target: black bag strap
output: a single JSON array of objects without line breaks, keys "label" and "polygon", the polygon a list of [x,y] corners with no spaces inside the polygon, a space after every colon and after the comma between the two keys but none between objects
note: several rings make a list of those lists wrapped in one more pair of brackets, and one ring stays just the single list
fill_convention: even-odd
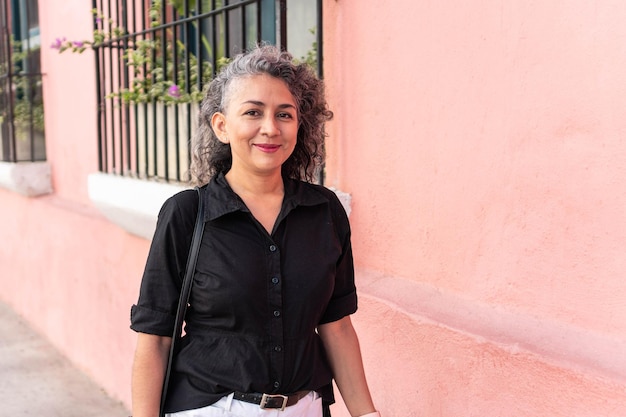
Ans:
[{"label": "black bag strap", "polygon": [[187,262],[177,310],[174,329],[164,379],[161,396],[160,411],[160,416],[164,417],[164,407],[168,389],[173,359],[176,352],[176,346],[181,337],[183,324],[188,304],[200,246],[204,229],[204,204],[202,196],[201,188],[195,187],[198,194],[198,211],[194,228],[190,250]]}]

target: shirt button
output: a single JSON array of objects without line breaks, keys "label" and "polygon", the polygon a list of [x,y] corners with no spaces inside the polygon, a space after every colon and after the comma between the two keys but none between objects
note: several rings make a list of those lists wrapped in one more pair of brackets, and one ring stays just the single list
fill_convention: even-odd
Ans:
[{"label": "shirt button", "polygon": [[280,386],[280,382],[276,381],[275,383],[274,381],[274,388],[279,388]]},{"label": "shirt button", "polygon": [[273,314],[274,314],[275,317],[279,317],[281,314],[282,313],[278,310],[274,310]]},{"label": "shirt button", "polygon": [[283,351],[282,350],[282,347],[277,345],[277,346],[274,347],[274,351],[279,352]]},{"label": "shirt button", "polygon": [[280,281],[278,277],[273,277],[271,280],[271,282],[275,285],[279,283]]},{"label": "shirt button", "polygon": [[270,245],[269,248],[270,252],[275,252],[277,250],[277,246],[275,245]]}]

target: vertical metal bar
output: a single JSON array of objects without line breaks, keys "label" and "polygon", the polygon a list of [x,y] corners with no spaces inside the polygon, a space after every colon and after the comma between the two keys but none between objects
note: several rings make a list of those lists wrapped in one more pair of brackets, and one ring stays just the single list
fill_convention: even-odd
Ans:
[{"label": "vertical metal bar", "polygon": [[[121,106],[116,104],[119,97],[112,101],[111,111],[112,115],[117,116],[117,123],[113,125],[112,134],[112,140],[115,144],[116,148],[116,152],[111,159],[119,162],[114,162],[114,174],[120,174],[123,170],[123,141],[122,136],[123,132],[122,125],[123,122],[122,117]],[[114,40],[114,45],[111,49],[114,58],[111,63],[111,71],[112,91],[119,91],[121,84],[121,64],[120,49],[121,43],[117,37]],[[120,0],[115,1],[115,15],[114,24],[119,28],[120,20]],[[115,132],[117,127],[117,135]]]},{"label": "vertical metal bar", "polygon": [[[118,97],[117,113],[119,122],[118,128],[119,136],[118,140],[119,148],[119,169],[118,174],[123,175],[126,167],[125,162],[125,153],[128,149],[124,145],[124,121],[124,106],[122,105],[120,97]],[[118,36],[116,43],[116,57],[117,63],[116,67],[117,75],[117,91],[120,91],[121,86],[125,86],[124,73],[124,60],[123,55],[126,42],[126,38],[120,40]],[[125,17],[126,0],[117,1],[116,8],[116,23],[118,28],[126,29],[126,25],[124,21]]]},{"label": "vertical metal bar", "polygon": [[[152,120],[152,124],[153,132],[152,130],[153,153],[153,176],[157,177],[158,171],[158,155],[157,116],[157,104],[154,98],[155,97],[151,97],[151,103],[153,119]],[[156,46],[157,44],[157,32],[156,28],[152,25],[152,21],[150,21],[150,33],[152,37],[153,45],[155,46],[152,50],[152,58],[150,72],[153,70],[157,60]],[[150,6],[154,8],[154,5]]]},{"label": "vertical metal bar", "polygon": [[210,57],[213,71],[213,75],[215,75],[217,71],[217,67],[218,59],[221,57],[219,52],[218,38],[219,34],[218,29],[218,17],[215,11],[217,7],[216,0],[213,0],[211,6],[211,11],[213,12],[211,16],[211,25],[212,36],[211,43],[212,51],[210,51],[212,56]]},{"label": "vertical metal bar", "polygon": [[324,74],[323,71],[323,0],[317,0],[317,37],[316,41],[317,49],[317,64],[318,76],[322,79]]},{"label": "vertical metal bar", "polygon": [[[166,2],[162,2],[162,12],[160,26],[161,24],[161,47],[162,61],[163,81],[167,81],[167,41],[167,32],[164,24],[167,22],[167,6]],[[164,153],[163,157],[164,165],[164,179],[169,182],[169,164],[167,152],[168,148],[168,128],[167,105],[163,105],[163,137]]]},{"label": "vertical metal bar", "polygon": [[279,25],[280,31],[280,36],[279,45],[282,50],[287,50],[287,34],[288,36],[287,27],[287,0],[279,0],[279,13],[280,21]]},{"label": "vertical metal bar", "polygon": [[35,97],[33,85],[33,77],[29,74],[25,74],[27,85],[26,92],[24,92],[24,98],[27,99],[29,108],[29,122],[28,131],[30,147],[30,161],[33,162],[36,160],[35,151],[35,137],[34,114],[34,106],[33,106]]},{"label": "vertical metal bar", "polygon": [[[198,91],[203,91],[202,63],[204,59],[205,53],[203,46],[202,38],[204,31],[204,23],[203,19],[197,18],[196,21],[197,22],[195,34],[196,65],[197,77],[196,83]],[[202,0],[196,0],[197,15],[201,15],[203,13]],[[215,7],[215,0],[213,0],[212,4],[213,10]],[[215,57],[213,57],[213,64],[215,68]],[[213,25],[216,23],[213,17]],[[211,51],[206,51],[207,54]],[[213,56],[214,54],[215,49],[213,51]]]},{"label": "vertical metal bar", "polygon": [[[183,25],[183,35],[185,46],[184,50],[185,70],[185,91],[188,95],[192,92],[191,79],[191,60],[189,48],[190,34],[190,29],[193,22],[189,21]],[[186,155],[186,165],[188,172],[191,164],[191,150],[192,120],[191,116],[192,106],[189,102],[186,105],[186,140],[188,145]],[[189,0],[185,0],[184,9],[184,13],[186,17],[190,15]],[[199,19],[196,17],[197,26],[199,32]],[[198,61],[202,59],[202,56],[197,56]],[[201,3],[199,6],[201,11]],[[199,78],[203,77],[199,74]]]},{"label": "vertical metal bar", "polygon": [[[103,125],[102,121],[103,117],[103,104],[101,99],[102,95],[101,82],[101,55],[102,47],[97,45],[94,49],[96,73],[96,99],[97,101],[96,112],[98,139],[98,144],[97,148],[98,152],[98,169],[101,173],[104,167],[103,164]],[[98,4],[98,0],[92,0],[92,8],[100,12],[101,8]],[[94,16],[93,27],[94,25],[94,31],[98,29],[98,16]]]},{"label": "vertical metal bar", "polygon": [[[123,120],[122,126],[119,128],[123,129],[123,137],[125,140],[125,146],[120,148],[125,148],[126,152],[126,155],[124,167],[125,171],[130,172],[132,168],[131,161],[132,154],[131,149],[130,118],[130,111],[128,103],[122,103],[121,99],[119,100],[120,112],[120,116]],[[129,81],[130,74],[129,73],[128,60],[125,56],[129,46],[129,38],[125,36],[122,42],[122,48],[120,51],[120,64],[123,70],[122,77],[123,85],[124,89],[128,89],[130,84]],[[128,12],[129,14],[127,0],[122,0],[121,16],[122,18],[122,28],[124,29],[125,35],[129,34],[129,25]]]},{"label": "vertical metal bar", "polygon": [[35,91],[36,81],[34,77],[33,67],[31,65],[31,52],[30,31],[28,23],[30,20],[30,12],[28,7],[25,7],[26,11],[26,21],[27,23],[26,28],[28,36],[27,35],[26,48],[27,54],[25,56],[26,63],[25,64],[25,75],[27,78],[27,96],[25,93],[25,97],[28,97],[29,113],[29,133],[30,149],[31,157],[30,159],[33,163],[36,159],[35,152],[35,136],[34,113],[34,109]]},{"label": "vertical metal bar", "polygon": [[[133,134],[133,146],[135,150],[135,156],[134,160],[135,168],[134,172],[135,176],[139,177],[139,138],[138,129],[139,131],[137,116],[137,103],[132,103],[132,109],[135,111],[131,113],[131,105],[129,102],[127,111],[128,123],[128,133],[130,137],[130,124],[132,116],[131,114],[135,114],[133,126],[135,127]],[[137,44],[137,2],[133,0],[132,1],[129,13],[131,14],[131,24],[129,32],[133,34],[130,48],[134,49]],[[129,78],[129,86],[134,81],[135,77],[134,70],[133,72],[132,79]]]},{"label": "vertical metal bar", "polygon": [[[140,104],[143,108],[143,127],[144,135],[143,139],[145,152],[144,156],[145,170],[145,174],[146,178],[149,177],[149,155],[148,148],[149,150],[148,119],[147,115],[148,113],[148,102],[143,102],[145,103]],[[146,21],[147,17],[146,8],[146,1],[142,0],[142,11],[141,15],[142,27],[142,32],[146,33],[145,32],[146,28]],[[143,71],[142,75],[144,78],[147,70],[147,65],[144,63],[142,67]],[[149,39],[149,34],[144,34],[142,40],[145,41]]]},{"label": "vertical metal bar", "polygon": [[247,18],[246,11],[247,7],[246,5],[242,5],[241,7],[240,5],[241,15],[241,24],[240,22],[241,27],[242,43],[242,48],[247,49],[248,49],[249,45],[248,46],[247,32],[246,27],[247,29],[247,22],[246,24]]},{"label": "vertical metal bar", "polygon": [[[10,161],[13,162],[17,162],[16,140],[14,119],[15,99],[13,91],[13,69],[13,46],[11,40],[12,33],[7,29],[8,36],[7,39],[8,48],[7,50],[8,66],[7,81],[9,89],[8,94],[9,101],[8,112],[9,123],[8,126],[10,133],[9,149]],[[16,12],[11,9],[12,14]]]},{"label": "vertical metal bar", "polygon": [[224,51],[225,49],[227,55],[230,55],[232,52],[230,44],[230,9],[225,9],[222,13],[224,25],[223,32],[224,30]]},{"label": "vertical metal bar", "polygon": [[[105,108],[106,117],[110,116],[110,124],[111,138],[110,142],[111,152],[111,165],[110,170],[115,173],[116,162],[115,158],[116,152],[115,142],[114,138],[115,134],[115,122],[114,99],[112,96],[109,101],[110,109]],[[114,74],[113,63],[113,55],[114,43],[112,41],[108,50],[108,63],[109,85],[109,91],[115,91],[113,72]],[[111,1],[107,2],[108,10],[109,21],[112,17],[112,12]],[[108,23],[108,32],[112,33],[112,23]],[[107,172],[109,172],[108,154],[107,156]],[[109,146],[109,138],[107,134],[106,142]]]},{"label": "vertical metal bar", "polygon": [[[30,56],[30,47],[29,20],[29,9],[24,2],[20,4],[24,7],[19,11],[24,13],[23,19],[22,33],[27,33],[25,45],[24,44],[24,40],[22,39],[21,50],[23,58],[21,63],[22,67],[22,72],[21,77],[25,82],[22,86],[25,91],[22,91],[22,99],[25,100],[28,106],[28,139],[27,137],[30,147],[30,161],[35,162],[35,147],[33,119],[33,101],[32,86],[33,88],[29,62]],[[24,45],[26,48],[26,52],[24,55]]]},{"label": "vertical metal bar", "polygon": [[[322,79],[324,74],[323,69],[323,4],[324,0],[317,0],[317,64],[318,76]],[[319,184],[324,186],[325,182],[325,166],[326,164],[324,160],[320,166],[319,177]],[[325,152],[325,149],[322,150]]]},{"label": "vertical metal bar", "polygon": [[[176,172],[175,179],[180,182],[180,141],[179,126],[180,124],[178,116],[179,105],[175,102],[174,107],[174,126],[175,132],[174,136],[175,162],[175,168]],[[178,87],[179,82],[178,77],[178,31],[181,23],[175,23],[172,27],[172,58],[173,62],[172,71],[172,76],[173,84]],[[178,11],[173,9],[172,11],[173,15],[173,21],[178,22],[179,18]],[[169,152],[168,155],[169,160]],[[180,95],[180,88],[179,93]]]},{"label": "vertical metal bar", "polygon": [[[0,64],[6,64],[5,42],[5,32],[7,31],[5,18],[6,16],[6,0],[0,0]],[[7,126],[6,121],[2,120],[0,123],[0,145],[2,148],[1,153],[2,157],[1,161],[6,161],[8,150],[8,138],[4,136],[4,127]],[[9,90],[6,84],[6,73],[0,73],[0,104],[1,108],[7,108],[5,97],[5,92]]]}]

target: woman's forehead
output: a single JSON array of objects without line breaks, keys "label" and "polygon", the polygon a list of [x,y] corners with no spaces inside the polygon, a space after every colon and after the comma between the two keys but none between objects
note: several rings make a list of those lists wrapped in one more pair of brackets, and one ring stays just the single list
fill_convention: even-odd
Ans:
[{"label": "woman's forehead", "polygon": [[227,85],[226,91],[224,92],[226,97],[232,97],[236,96],[256,93],[264,91],[274,91],[282,85],[285,92],[288,92],[291,97],[295,101],[288,84],[283,79],[266,74],[255,74],[233,78]]}]

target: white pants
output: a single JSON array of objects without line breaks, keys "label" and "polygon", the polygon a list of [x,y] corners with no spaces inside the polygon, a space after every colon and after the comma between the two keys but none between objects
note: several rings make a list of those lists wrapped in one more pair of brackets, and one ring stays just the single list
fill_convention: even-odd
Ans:
[{"label": "white pants", "polygon": [[223,397],[215,403],[209,406],[192,410],[187,410],[170,414],[166,414],[166,417],[322,417],[322,400],[316,392],[312,391],[306,396],[301,399],[295,404],[282,411],[274,409],[261,409],[259,405],[238,400],[233,399],[233,394]]}]

